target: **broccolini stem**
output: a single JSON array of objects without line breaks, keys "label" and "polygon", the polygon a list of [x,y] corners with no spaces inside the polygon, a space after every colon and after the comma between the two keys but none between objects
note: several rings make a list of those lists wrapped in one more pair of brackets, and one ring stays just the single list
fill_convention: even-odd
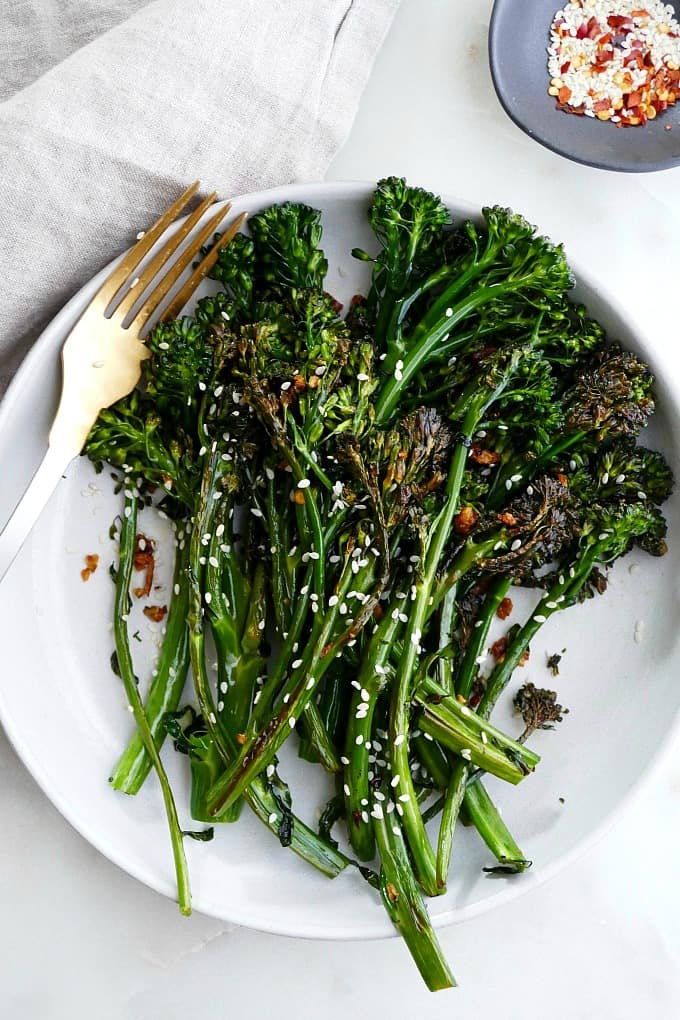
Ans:
[{"label": "broccolini stem", "polygon": [[[212,475],[215,464],[208,463],[204,471],[190,549],[190,566],[191,590],[189,613],[191,663],[197,700],[207,728],[224,764],[228,765],[236,756],[238,746],[225,730],[218,716],[205,665],[205,646],[200,582],[203,578],[204,568],[200,561],[203,555],[201,540],[213,508],[212,487]],[[257,777],[243,794],[245,800],[265,826],[299,856],[331,878],[336,877],[351,862],[349,858],[331,846],[291,813],[285,824],[279,800],[273,794],[270,784]]]},{"label": "broccolini stem", "polygon": [[[304,757],[309,753],[309,760],[320,763],[325,770],[331,773],[341,772],[342,768],[337,752],[316,704],[310,700],[303,715],[298,722],[303,740],[309,744],[309,749],[299,756]],[[304,746],[301,739],[301,748]]]},{"label": "broccolini stem", "polygon": [[467,459],[468,443],[488,398],[484,394],[468,409],[461,427],[462,440],[457,446],[450,463],[445,505],[432,526],[431,537],[426,551],[422,577],[416,584],[416,599],[411,608],[404,641],[404,650],[399,664],[393,689],[389,724],[392,772],[399,777],[398,795],[403,814],[403,824],[419,880],[428,895],[439,895],[443,890],[437,886],[435,857],[423,824],[410,771],[408,749],[409,716],[411,700],[411,683],[420,651],[420,640],[428,613],[430,596],[441,557],[448,538],[458,506],[460,489]]},{"label": "broccolini stem", "polygon": [[169,828],[177,881],[180,912],[188,916],[191,912],[191,896],[188,870],[183,843],[183,837],[171,788],[152,733],[137,686],[130,648],[127,626],[127,618],[129,610],[129,593],[133,567],[137,528],[137,499],[126,495],[120,534],[120,556],[116,582],[114,612],[114,630],[117,660],[123,685],[142,741],[159,779]]},{"label": "broccolini stem", "polygon": [[[476,661],[485,645],[492,620],[499,606],[510,587],[511,582],[503,574],[493,579],[486,595],[485,602],[474,626],[461,663],[456,675],[457,695],[467,700],[470,695],[476,670]],[[446,789],[439,832],[437,851],[437,882],[441,887],[445,887],[450,866],[455,830],[460,809],[464,796],[470,768],[464,760],[459,759],[454,763]]]},{"label": "broccolini stem", "polygon": [[388,804],[393,804],[390,787],[384,783],[381,790],[383,801],[374,798],[371,816],[381,864],[380,875],[380,890],[383,903],[393,923],[403,938],[429,990],[433,991],[454,986],[455,980],[444,957],[431,924],[423,896],[414,876],[396,811],[387,812]]},{"label": "broccolini stem", "polygon": [[217,817],[234,802],[249,784],[269,763],[295,727],[295,723],[311,699],[321,677],[331,664],[336,650],[336,640],[333,634],[338,618],[343,618],[339,612],[352,581],[356,589],[360,590],[361,578],[351,570],[352,560],[348,555],[337,589],[338,602],[327,611],[317,638],[304,656],[299,665],[291,664],[292,674],[281,705],[275,715],[269,719],[262,731],[246,740],[235,760],[229,764],[224,774],[213,787],[209,800],[209,810]]},{"label": "broccolini stem", "polygon": [[[160,750],[166,735],[164,720],[165,713],[176,711],[185,685],[189,662],[189,646],[186,622],[189,594],[189,587],[186,575],[190,542],[185,539],[185,547],[176,554],[173,582],[173,590],[180,589],[172,596],[167,621],[167,627],[155,676],[152,681],[144,708],[145,713],[156,747]],[[140,733],[137,729],[118,762],[111,779],[111,786],[129,795],[134,795],[140,790],[152,767],[152,762]]]},{"label": "broccolini stem", "polygon": [[511,738],[450,696],[445,696],[443,690],[432,681],[426,680],[416,694],[416,701],[423,708],[418,723],[421,729],[435,738],[442,744],[486,771],[513,784],[519,783],[536,765],[540,759],[535,753]]},{"label": "broccolini stem", "polygon": [[280,634],[290,629],[291,606],[294,588],[295,572],[294,564],[290,554],[290,514],[281,512],[280,502],[281,497],[277,490],[275,472],[269,467],[267,477],[267,489],[266,498],[267,522],[272,560],[271,594],[277,630]]},{"label": "broccolini stem", "polygon": [[520,873],[530,867],[531,861],[527,860],[506,826],[481,781],[477,780],[466,787],[464,798],[465,811],[489,849],[501,866],[509,872]]},{"label": "broccolini stem", "polygon": [[450,763],[443,748],[428,734],[422,733],[411,738],[411,744],[416,756],[428,774],[437,789],[446,789],[450,773]]},{"label": "broccolini stem", "polygon": [[511,586],[511,579],[503,574],[498,574],[492,581],[487,591],[483,606],[476,620],[459,669],[456,676],[456,694],[468,701],[477,671],[477,661],[485,647],[491,624],[496,613]]},{"label": "broccolini stem", "polygon": [[[455,585],[449,588],[444,597],[441,607],[439,625],[439,651],[450,649],[454,638],[455,624],[457,614],[456,599],[457,589]],[[450,694],[454,694],[453,665],[451,654],[440,656],[437,663],[437,674],[440,685]]]},{"label": "broccolini stem", "polygon": [[[422,370],[433,353],[458,324],[484,304],[499,297],[504,292],[516,289],[515,280],[508,280],[501,283],[481,288],[459,303],[445,309],[436,322],[419,331],[418,326],[402,360],[403,366],[398,372],[386,361],[386,368],[391,373],[381,387],[375,407],[375,420],[377,424],[385,424],[393,415],[401,399],[402,392],[406,390],[414,376]],[[447,341],[449,350],[457,350],[468,342],[469,334],[462,334],[460,346],[453,340]],[[448,292],[438,303],[448,302]]]},{"label": "broccolini stem", "polygon": [[371,638],[362,659],[357,679],[358,689],[354,689],[348,718],[345,745],[345,755],[349,762],[345,767],[344,782],[346,820],[350,841],[359,859],[367,861],[373,858],[375,847],[372,827],[365,819],[369,797],[369,745],[372,740],[373,719],[378,698],[386,683],[391,647],[400,622],[390,614],[385,614]]},{"label": "broccolini stem", "polygon": [[458,759],[452,767],[444,799],[437,846],[437,883],[442,888],[446,887],[449,872],[455,832],[458,817],[465,792],[469,768],[464,760]]}]

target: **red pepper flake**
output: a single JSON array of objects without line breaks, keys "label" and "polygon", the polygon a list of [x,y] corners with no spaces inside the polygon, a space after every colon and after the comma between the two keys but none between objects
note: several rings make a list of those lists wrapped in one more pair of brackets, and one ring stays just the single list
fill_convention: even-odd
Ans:
[{"label": "red pepper flake", "polygon": [[324,292],[329,299],[332,307],[336,314],[339,314],[343,308],[343,304],[339,301],[331,294],[328,292]]},{"label": "red pepper flake", "polygon": [[82,581],[87,582],[92,574],[97,570],[99,559],[99,555],[95,554],[87,554],[85,558],[86,567],[80,571]]},{"label": "red pepper flake", "polygon": [[385,887],[387,895],[391,903],[395,903],[399,897],[398,891],[394,885],[390,882],[387,882]]},{"label": "red pepper flake", "polygon": [[154,541],[147,536],[141,533],[136,536],[134,552],[133,566],[136,571],[144,571],[145,575],[144,586],[134,589],[134,594],[136,598],[147,597],[150,593],[152,588],[155,565],[154,553],[155,545]]},{"label": "red pepper flake", "polygon": [[502,600],[499,605],[496,612],[497,617],[502,620],[506,619],[511,615],[513,608],[513,604],[512,599],[506,596]]},{"label": "red pepper flake", "polygon": [[161,606],[152,605],[143,607],[143,614],[154,622],[159,623],[164,619],[168,611],[168,607],[165,605]]},{"label": "red pepper flake", "polygon": [[610,109],[610,99],[603,99],[593,103],[593,111],[598,112]]},{"label": "red pepper flake", "polygon": [[484,449],[478,444],[473,444],[470,450],[470,458],[478,464],[483,465],[494,465],[500,463],[501,459],[501,455],[494,451]]},{"label": "red pepper flake", "polygon": [[491,649],[491,653],[498,664],[502,663],[504,661],[507,650],[508,641],[507,637],[501,637],[492,644]]},{"label": "red pepper flake", "polygon": [[459,536],[464,537],[470,533],[477,523],[479,519],[479,514],[472,506],[465,506],[461,510],[454,519],[454,527],[456,532]]}]

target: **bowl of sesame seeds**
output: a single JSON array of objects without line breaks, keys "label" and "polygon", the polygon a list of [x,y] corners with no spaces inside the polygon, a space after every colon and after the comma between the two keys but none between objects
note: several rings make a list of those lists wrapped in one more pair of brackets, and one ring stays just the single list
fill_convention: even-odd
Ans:
[{"label": "bowl of sesame seeds", "polygon": [[627,172],[657,171],[680,165],[680,7],[657,0],[570,0],[558,9],[559,0],[496,0],[489,29],[489,59],[494,86],[504,111],[528,135],[551,150],[574,161],[604,169]]}]

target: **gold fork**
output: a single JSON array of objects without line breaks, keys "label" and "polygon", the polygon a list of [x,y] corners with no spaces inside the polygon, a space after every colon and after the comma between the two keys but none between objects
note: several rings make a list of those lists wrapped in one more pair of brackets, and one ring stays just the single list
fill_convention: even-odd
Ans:
[{"label": "gold fork", "polygon": [[[0,582],[10,566],[67,466],[79,454],[100,411],[130,393],[139,381],[142,361],[150,354],[142,338],[145,328],[166,297],[212,236],[232,206],[228,203],[191,234],[217,197],[215,192],[203,200],[135,276],[143,260],[199,189],[199,182],[195,182],[165,212],[125,255],[104,282],[67,337],[62,352],[62,392],[56,416],[49,434],[48,449],[30,484],[0,535]],[[227,245],[238,231],[245,218],[243,213],[234,220],[219,241],[199,263],[159,317],[165,319],[177,316],[216,261],[220,249]],[[157,277],[178,250],[178,255],[164,274]],[[139,301],[153,283],[152,288],[138,307]]]}]

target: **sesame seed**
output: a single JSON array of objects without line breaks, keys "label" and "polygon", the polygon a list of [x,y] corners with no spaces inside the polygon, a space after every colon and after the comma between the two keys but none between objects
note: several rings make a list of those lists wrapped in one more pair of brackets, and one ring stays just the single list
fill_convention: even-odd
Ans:
[{"label": "sesame seed", "polygon": [[400,795],[399,795],[398,799],[400,803],[405,803],[409,801],[410,799],[410,795],[409,793],[405,793]]},{"label": "sesame seed", "polygon": [[395,737],[394,742],[394,746],[398,746],[404,742],[405,738],[404,734],[399,734]]},{"label": "sesame seed", "polygon": [[471,760],[471,750],[468,748],[463,748],[460,752],[460,756],[469,761]]},{"label": "sesame seed", "polygon": [[349,786],[346,782],[343,788],[346,796],[350,796],[351,791]]},{"label": "sesame seed", "polygon": [[292,661],[291,667],[292,669],[296,669],[300,667],[301,666],[303,661],[301,658],[298,658]]},{"label": "sesame seed", "polygon": [[269,824],[274,824],[277,820],[277,815],[274,811],[269,816]]},{"label": "sesame seed", "polygon": [[205,603],[210,604],[212,600],[212,596],[210,592],[206,592],[204,598],[205,596]]},{"label": "sesame seed", "polygon": [[362,734],[358,734],[355,739],[355,744],[358,746],[362,745],[364,739]]},{"label": "sesame seed", "polygon": [[212,711],[209,714],[209,719],[212,724],[216,724],[217,720],[215,715]]},{"label": "sesame seed", "polygon": [[345,765],[346,766],[350,764],[350,759],[345,756],[341,756],[340,759],[341,764]]},{"label": "sesame seed", "polygon": [[447,307],[445,314],[447,318],[448,318],[452,317],[453,313],[453,309],[451,307]]},{"label": "sesame seed", "polygon": [[369,819],[368,813],[364,810],[361,813],[361,818],[364,823],[368,823]]},{"label": "sesame seed", "polygon": [[269,764],[266,769],[266,774],[267,778],[272,778],[275,772],[275,767],[273,764]]},{"label": "sesame seed", "polygon": [[297,484],[298,489],[304,489],[310,487],[311,483],[309,478],[302,478]]},{"label": "sesame seed", "polygon": [[546,622],[547,617],[541,614],[537,614],[533,616],[533,620],[538,623],[542,624]]},{"label": "sesame seed", "polygon": [[296,724],[296,720],[294,716],[291,716],[288,721],[290,729],[291,728],[292,730],[294,728]]},{"label": "sesame seed", "polygon": [[616,484],[621,484],[626,481],[625,480],[626,478],[625,474],[620,474],[616,476],[615,481]]}]

